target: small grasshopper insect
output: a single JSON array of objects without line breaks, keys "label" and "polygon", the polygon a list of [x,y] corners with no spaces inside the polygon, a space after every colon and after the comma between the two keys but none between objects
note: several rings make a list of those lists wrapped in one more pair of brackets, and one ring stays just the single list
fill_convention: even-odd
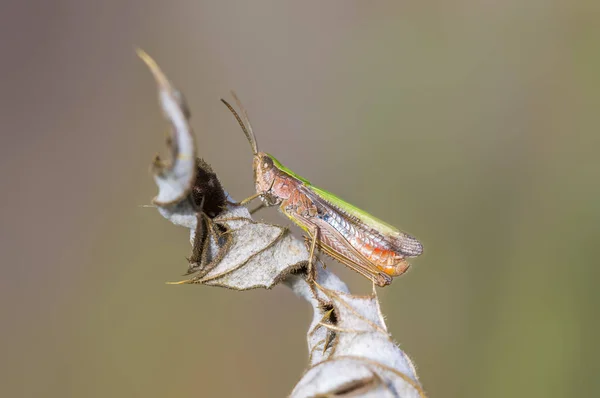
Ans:
[{"label": "small grasshopper insect", "polygon": [[239,203],[246,204],[260,196],[264,206],[279,206],[279,210],[307,233],[310,250],[308,269],[309,278],[314,278],[313,259],[317,248],[333,258],[371,280],[379,286],[386,286],[392,282],[392,278],[403,274],[410,266],[406,258],[419,256],[423,250],[422,244],[415,238],[376,218],[330,193],[314,186],[307,180],[288,169],[271,155],[258,151],[257,143],[247,113],[236,95],[231,92],[244,118],[244,122],[233,107],[222,98],[222,101],[234,115],[251,146],[254,155],[253,164],[256,194]]}]

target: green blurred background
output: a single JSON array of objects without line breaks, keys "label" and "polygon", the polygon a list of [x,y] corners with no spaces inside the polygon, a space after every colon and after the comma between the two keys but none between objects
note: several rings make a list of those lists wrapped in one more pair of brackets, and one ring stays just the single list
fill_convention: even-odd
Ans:
[{"label": "green blurred background", "polygon": [[[422,239],[426,251],[409,273],[379,292],[392,335],[417,364],[419,375],[431,397],[545,397],[598,396],[598,268],[600,229],[600,3],[596,1],[297,1],[4,1],[0,7],[1,238],[2,274],[0,281],[0,388],[6,397],[115,397],[286,396],[301,375],[307,361],[305,335],[311,315],[309,306],[284,288],[242,293],[200,286],[167,286],[163,282],[178,280],[187,267],[188,232],[165,221],[152,209],[140,208],[157,193],[148,170],[154,152],[163,150],[165,128],[150,73],[134,53],[134,46],[144,47],[188,98],[201,156],[211,163],[232,195],[241,199],[253,192],[250,149],[234,120],[218,99],[234,88],[247,107],[262,148],[311,181]],[[357,292],[369,291],[369,283],[335,262],[330,265]],[[261,213],[266,220],[289,224],[273,209]]]}]

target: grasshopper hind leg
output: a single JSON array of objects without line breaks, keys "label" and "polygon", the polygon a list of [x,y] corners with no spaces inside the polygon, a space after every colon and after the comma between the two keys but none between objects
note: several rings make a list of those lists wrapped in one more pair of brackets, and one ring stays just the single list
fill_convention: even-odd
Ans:
[{"label": "grasshopper hind leg", "polygon": [[375,283],[377,286],[384,287],[392,283],[392,277],[371,267],[367,267],[363,264],[359,264],[348,257],[343,256],[341,253],[335,251],[326,245],[319,245],[319,250],[320,250],[327,255],[345,265],[356,272]]}]

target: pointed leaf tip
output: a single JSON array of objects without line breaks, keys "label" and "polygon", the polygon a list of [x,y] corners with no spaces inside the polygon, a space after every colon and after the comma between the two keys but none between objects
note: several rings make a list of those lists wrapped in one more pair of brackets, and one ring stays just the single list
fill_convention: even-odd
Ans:
[{"label": "pointed leaf tip", "polygon": [[157,83],[161,89],[170,89],[170,84],[168,80],[154,59],[147,54],[144,50],[140,48],[136,48],[135,51],[138,56],[147,66],[150,70]]}]

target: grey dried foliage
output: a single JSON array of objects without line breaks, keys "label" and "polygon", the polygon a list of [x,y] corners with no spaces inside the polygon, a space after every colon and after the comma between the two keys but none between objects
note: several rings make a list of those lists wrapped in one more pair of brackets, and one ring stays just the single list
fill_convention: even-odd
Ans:
[{"label": "grey dried foliage", "polygon": [[254,221],[246,208],[235,203],[222,188],[215,174],[207,163],[196,158],[195,139],[189,123],[190,113],[180,92],[174,88],[153,60],[144,52],[139,49],[138,54],[150,69],[158,85],[159,101],[165,116],[172,127],[167,142],[171,158],[167,163],[156,157],[152,168],[159,192],[154,201],[161,215],[175,224],[189,228],[192,247],[186,279],[174,284],[200,284],[223,287],[241,291],[256,288],[270,288],[280,283],[311,304],[315,313],[307,334],[309,366],[291,393],[290,397],[426,397],[412,362],[391,338],[381,313],[375,290],[368,296],[351,295],[346,285],[335,275],[318,263],[316,267],[316,280],[310,283],[305,279],[309,253],[304,243],[292,236],[286,227]]},{"label": "grey dried foliage", "polygon": [[[202,247],[202,253],[210,253],[209,258],[192,278],[176,283],[183,284],[188,283],[220,286],[238,290],[246,290],[260,287],[270,289],[284,276],[306,265],[307,254],[304,245],[292,236],[287,228],[265,223],[259,223],[252,220],[246,208],[230,205],[223,213],[206,223],[207,226],[216,225],[221,228],[209,227],[208,238]],[[193,251],[197,251],[199,242],[195,239]],[[260,268],[260,272],[254,271]]]}]

